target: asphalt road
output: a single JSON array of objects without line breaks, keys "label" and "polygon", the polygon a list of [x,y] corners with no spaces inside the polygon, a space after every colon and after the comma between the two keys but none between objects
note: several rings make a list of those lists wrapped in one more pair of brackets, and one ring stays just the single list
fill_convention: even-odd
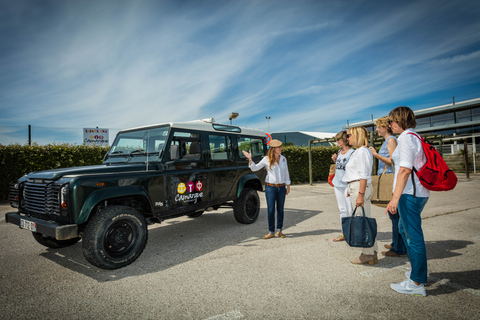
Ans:
[{"label": "asphalt road", "polygon": [[[231,210],[224,209],[207,213],[198,218],[177,218],[149,227],[149,238],[146,249],[135,263],[119,270],[107,271],[93,267],[83,257],[80,243],[68,248],[53,250],[38,245],[29,232],[5,223],[4,214],[12,209],[7,205],[0,205],[0,319],[305,319],[480,319],[480,175],[468,179],[461,177],[455,190],[448,192],[434,192],[423,213],[423,228],[426,240],[429,272],[427,298],[399,294],[390,289],[390,283],[402,282],[408,261],[405,257],[379,257],[379,264],[372,266],[353,265],[348,261],[359,255],[360,250],[331,240],[340,233],[340,224],[333,188],[326,183],[293,186],[286,202],[285,234],[287,238],[261,239],[267,231],[265,196],[261,192],[262,208],[259,220],[250,226],[236,223]],[[381,208],[374,207],[374,215],[377,219],[380,250],[391,241],[391,224]]]}]

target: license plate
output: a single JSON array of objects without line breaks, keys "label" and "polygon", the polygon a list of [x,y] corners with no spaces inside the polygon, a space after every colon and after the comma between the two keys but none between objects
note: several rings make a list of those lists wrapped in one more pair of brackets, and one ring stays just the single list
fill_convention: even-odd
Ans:
[{"label": "license plate", "polygon": [[36,224],[35,222],[30,221],[22,219],[20,219],[20,228],[25,229],[30,231],[35,232],[37,231]]}]

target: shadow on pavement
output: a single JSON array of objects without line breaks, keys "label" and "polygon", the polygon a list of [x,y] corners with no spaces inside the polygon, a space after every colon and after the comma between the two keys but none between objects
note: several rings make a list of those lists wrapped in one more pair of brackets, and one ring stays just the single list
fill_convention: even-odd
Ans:
[{"label": "shadow on pavement", "polygon": [[[128,277],[161,271],[213,252],[228,246],[238,246],[242,251],[247,247],[262,247],[263,235],[268,232],[267,216],[266,209],[261,209],[259,217],[255,223],[248,225],[239,224],[234,218],[232,210],[206,213],[197,218],[188,218],[184,217],[176,219],[166,220],[160,224],[150,226],[148,232],[148,241],[145,249],[140,257],[130,265],[116,270],[103,270],[93,266],[84,259],[82,252],[82,245],[81,241],[73,246],[61,249],[48,249],[42,256],[66,268],[92,278],[100,282],[113,281]],[[285,209],[285,229],[322,213],[322,211],[306,210],[295,210]],[[303,235],[313,234],[318,235],[337,230],[319,230],[302,234],[288,234],[288,237],[297,237]]]},{"label": "shadow on pavement", "polygon": [[428,260],[435,259],[441,259],[459,256],[463,254],[461,253],[453,251],[463,249],[469,245],[473,245],[475,243],[470,241],[454,240],[446,240],[444,241],[426,241],[426,245],[427,253]]},{"label": "shadow on pavement", "polygon": [[437,283],[435,289],[428,290],[428,295],[436,295],[449,294],[461,290],[467,290],[471,289],[476,290],[480,290],[480,270],[473,270],[471,271],[448,272],[442,273],[433,273],[429,274],[429,281],[432,280]]}]

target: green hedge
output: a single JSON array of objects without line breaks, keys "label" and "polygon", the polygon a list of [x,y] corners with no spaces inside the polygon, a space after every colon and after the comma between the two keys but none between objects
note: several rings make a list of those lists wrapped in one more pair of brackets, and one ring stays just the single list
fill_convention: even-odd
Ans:
[{"label": "green hedge", "polygon": [[[287,159],[289,170],[289,172],[292,183],[305,183],[309,182],[309,156],[308,147],[299,147],[287,146],[282,149],[282,153]],[[337,147],[325,147],[321,146],[317,147],[315,145],[312,149],[312,180],[315,181],[327,180],[330,166],[333,162],[331,159],[332,154],[338,152],[339,148]]]},{"label": "green hedge", "polygon": [[[79,145],[60,144],[23,146],[18,144],[6,146],[0,145],[0,200],[8,200],[8,193],[9,183],[30,172],[59,168],[101,164],[108,147],[94,147]],[[287,146],[283,148],[282,154],[287,158],[290,176],[292,183],[309,183],[309,159],[307,147],[301,147]],[[318,147],[314,146],[312,149],[312,175],[313,181],[327,180],[330,165],[332,164],[331,155],[339,150],[337,147]]]},{"label": "green hedge", "polygon": [[95,147],[79,145],[59,144],[53,144],[40,146],[38,145],[21,145],[17,144],[5,146],[0,144],[0,200],[8,200],[8,193],[9,183],[30,172],[59,168],[101,164],[104,156],[108,150],[108,147]]}]

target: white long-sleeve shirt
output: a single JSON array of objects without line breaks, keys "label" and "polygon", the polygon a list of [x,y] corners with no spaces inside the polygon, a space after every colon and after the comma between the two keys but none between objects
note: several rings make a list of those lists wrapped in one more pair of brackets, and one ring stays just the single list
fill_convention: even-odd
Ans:
[{"label": "white long-sleeve shirt", "polygon": [[275,163],[270,169],[269,159],[266,155],[257,165],[253,161],[249,166],[252,171],[257,171],[265,167],[267,171],[267,175],[265,181],[266,183],[275,184],[281,184],[285,183],[287,185],[291,184],[288,168],[287,162],[286,158],[282,155],[280,155],[280,159],[279,163]]},{"label": "white long-sleeve shirt", "polygon": [[364,147],[360,147],[352,154],[346,166],[345,170],[345,174],[342,180],[345,182],[349,182],[358,180],[363,179],[367,180],[367,183],[372,183],[372,179],[371,174],[373,162],[373,156],[369,148]]}]

